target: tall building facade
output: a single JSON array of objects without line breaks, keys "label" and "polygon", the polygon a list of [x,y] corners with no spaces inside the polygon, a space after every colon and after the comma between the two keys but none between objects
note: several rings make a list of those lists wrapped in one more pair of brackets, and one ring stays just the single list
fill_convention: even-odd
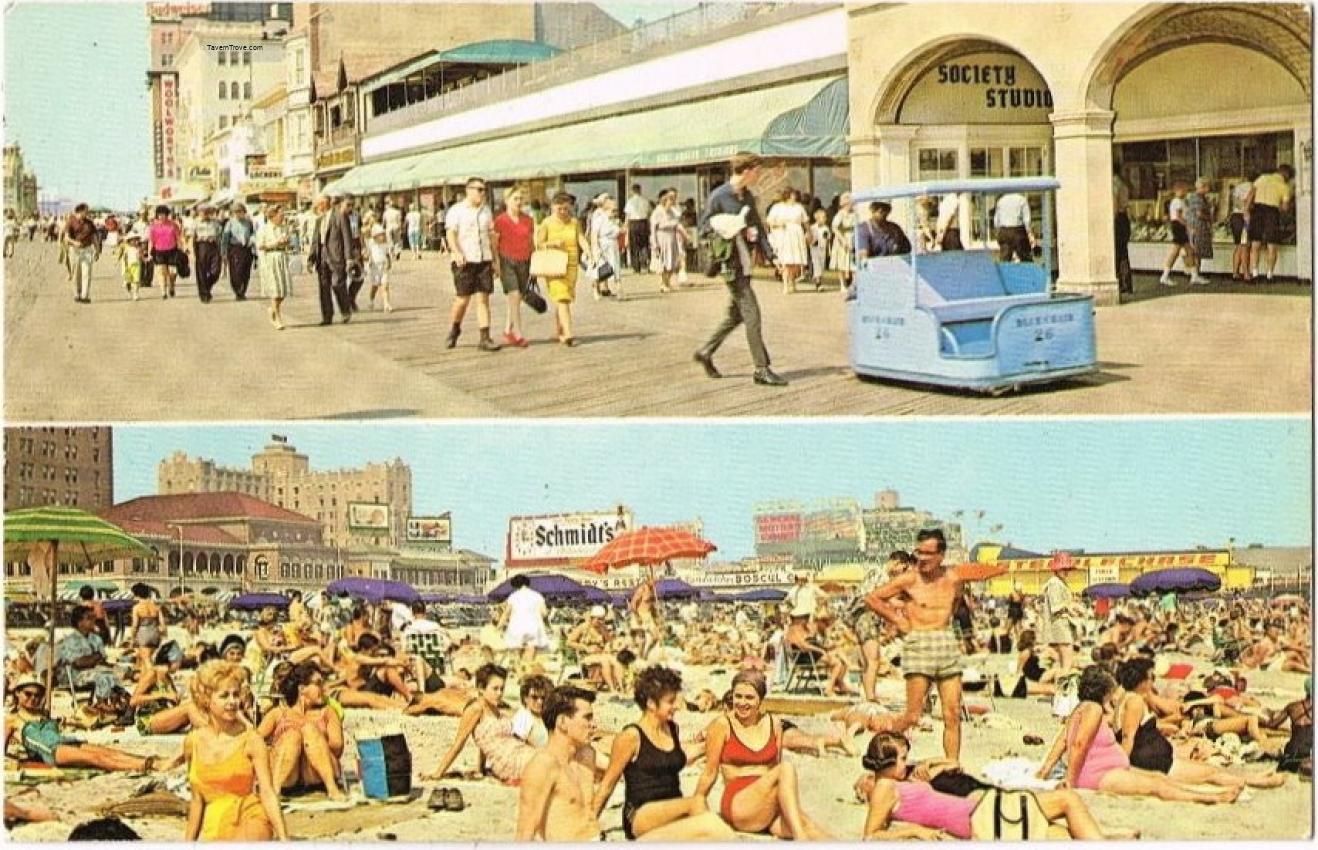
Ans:
[{"label": "tall building facade", "polygon": [[4,429],[4,510],[53,505],[76,507],[94,513],[108,508],[113,502],[112,429],[108,427],[18,427]]},{"label": "tall building facade", "polygon": [[39,188],[36,175],[26,169],[20,145],[7,145],[3,148],[4,162],[4,210],[12,210],[20,219],[37,213]]},{"label": "tall building facade", "polygon": [[283,436],[273,435],[270,443],[254,456],[249,469],[227,468],[205,458],[192,458],[180,451],[161,462],[158,469],[158,491],[161,495],[233,491],[246,494],[315,519],[324,525],[326,545],[345,547],[398,547],[406,540],[406,522],[412,511],[412,476],[410,467],[399,458],[354,469],[312,470],[308,456],[297,451]]},{"label": "tall building facade", "polygon": [[911,551],[915,548],[917,534],[923,529],[939,529],[943,531],[948,543],[949,560],[963,558],[964,546],[961,526],[956,523],[943,520],[928,512],[913,507],[901,505],[899,494],[892,490],[883,490],[875,496],[875,505],[862,511],[866,556],[875,559],[882,559],[895,550]]},{"label": "tall building facade", "polygon": [[153,131],[153,157],[156,195],[168,198],[191,191],[203,191],[214,176],[204,162],[186,160],[181,153],[185,126],[181,108],[180,89],[183,82],[179,65],[184,46],[199,29],[220,27],[236,33],[256,32],[277,39],[284,35],[292,15],[292,3],[222,2],[186,2],[182,3],[152,3],[147,5],[150,55],[147,76]]}]

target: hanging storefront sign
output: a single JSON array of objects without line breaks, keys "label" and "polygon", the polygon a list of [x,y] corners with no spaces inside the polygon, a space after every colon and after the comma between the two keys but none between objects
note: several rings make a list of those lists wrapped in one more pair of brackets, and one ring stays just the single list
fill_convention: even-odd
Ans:
[{"label": "hanging storefront sign", "polygon": [[163,178],[172,179],[178,177],[175,144],[175,138],[177,115],[177,74],[162,74],[160,78],[160,121],[162,132],[162,142],[161,147]]}]

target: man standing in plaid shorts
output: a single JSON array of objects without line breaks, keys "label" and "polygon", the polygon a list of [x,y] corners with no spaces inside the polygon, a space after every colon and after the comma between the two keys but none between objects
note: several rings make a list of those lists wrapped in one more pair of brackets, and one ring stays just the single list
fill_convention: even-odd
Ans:
[{"label": "man standing in plaid shorts", "polygon": [[[866,604],[886,620],[893,623],[904,638],[901,665],[906,682],[906,709],[896,731],[904,731],[918,723],[931,683],[936,683],[944,721],[943,744],[945,756],[954,762],[959,761],[961,730],[961,683],[962,663],[960,642],[952,625],[954,608],[962,590],[962,584],[953,571],[942,565],[947,543],[941,530],[928,529],[918,532],[915,552],[916,568],[898,576],[864,597]],[[905,599],[905,606],[899,609],[888,600]]]}]

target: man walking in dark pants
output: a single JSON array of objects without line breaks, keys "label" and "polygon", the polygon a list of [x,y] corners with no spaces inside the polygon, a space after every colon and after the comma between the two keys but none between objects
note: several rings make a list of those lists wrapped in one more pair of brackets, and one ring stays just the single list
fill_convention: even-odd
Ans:
[{"label": "man walking in dark pants", "polygon": [[349,293],[347,288],[348,266],[354,260],[349,225],[339,212],[332,210],[328,196],[321,195],[316,198],[314,208],[315,216],[311,229],[308,262],[318,277],[322,326],[332,324],[336,300],[343,322],[347,323],[351,317]]},{"label": "man walking in dark pants", "polygon": [[221,234],[221,250],[228,264],[229,278],[236,300],[245,301],[253,262],[253,246],[254,227],[247,216],[245,206],[240,203],[233,206],[232,213]]},{"label": "man walking in dark pants", "polygon": [[200,218],[195,225],[194,240],[195,269],[199,298],[204,303],[209,303],[212,299],[212,290],[221,275],[222,263],[219,244],[221,228],[219,222],[215,219],[213,208],[208,205],[202,205],[199,210]]},{"label": "man walking in dark pants", "polygon": [[631,188],[632,193],[625,204],[624,211],[627,222],[627,238],[628,256],[632,270],[638,274],[648,270],[650,245],[650,217],[653,211],[653,204],[641,194],[641,184],[634,184]]},{"label": "man walking in dark pants", "polygon": [[[755,368],[754,383],[771,386],[785,386],[788,382],[770,369],[770,358],[762,338],[760,307],[750,281],[754,266],[753,252],[758,246],[772,262],[773,254],[767,239],[761,238],[764,230],[751,189],[759,175],[762,160],[755,154],[738,154],[731,162],[732,178],[712,191],[701,221],[701,232],[709,237],[714,258],[722,261],[722,273],[729,290],[729,300],[726,317],[694,357],[711,379],[722,377],[713,362],[713,356],[721,344],[743,322]],[[713,221],[718,216],[739,218],[734,230],[723,226],[730,218]]]},{"label": "man walking in dark pants", "polygon": [[357,296],[364,283],[364,270],[362,262],[363,246],[359,213],[355,209],[355,202],[353,196],[345,195],[340,200],[340,212],[350,244],[349,262],[347,268],[347,287],[350,308],[353,313],[358,311]]}]

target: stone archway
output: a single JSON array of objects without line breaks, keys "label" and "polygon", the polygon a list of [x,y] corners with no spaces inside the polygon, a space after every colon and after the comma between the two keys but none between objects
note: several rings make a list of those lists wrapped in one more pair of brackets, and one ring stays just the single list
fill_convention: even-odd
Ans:
[{"label": "stone archway", "polygon": [[1086,94],[1089,104],[1101,109],[1111,108],[1114,91],[1119,80],[1144,62],[1173,48],[1204,43],[1232,44],[1260,52],[1275,61],[1296,79],[1311,98],[1312,41],[1310,35],[1310,17],[1302,5],[1244,3],[1196,4],[1153,5],[1131,18],[1126,25],[1111,35],[1090,71]]},{"label": "stone archway", "polygon": [[909,53],[896,64],[894,70],[880,86],[870,112],[875,126],[894,125],[899,123],[903,104],[922,77],[932,69],[942,64],[953,63],[962,57],[982,53],[1011,53],[1017,55],[1041,76],[1038,64],[1034,62],[1017,47],[998,40],[987,39],[980,35],[967,34],[945,37],[919,47]]},{"label": "stone archway", "polygon": [[[1300,5],[1228,3],[1212,4],[1148,5],[1116,28],[1094,57],[1083,81],[1085,102],[1096,112],[1114,116],[1108,146],[1092,153],[1103,160],[1104,173],[1119,172],[1129,191],[1130,258],[1133,269],[1158,269],[1166,249],[1165,209],[1175,183],[1209,179],[1217,213],[1214,258],[1204,262],[1205,272],[1231,273],[1234,233],[1229,230],[1230,190],[1285,162],[1296,168],[1295,202],[1287,212],[1284,228],[1286,244],[1279,273],[1312,279],[1312,161],[1312,41],[1309,11]],[[1158,145],[1167,145],[1165,156],[1158,157]],[[1180,97],[1167,96],[1168,91],[1186,93]]]}]

